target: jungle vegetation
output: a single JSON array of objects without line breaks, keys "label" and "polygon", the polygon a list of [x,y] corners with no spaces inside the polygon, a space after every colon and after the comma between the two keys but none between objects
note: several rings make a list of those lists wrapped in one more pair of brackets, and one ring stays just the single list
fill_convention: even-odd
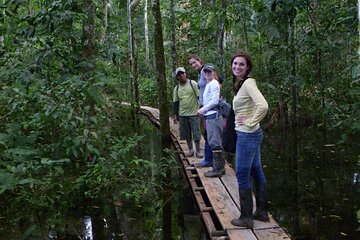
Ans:
[{"label": "jungle vegetation", "polygon": [[[65,215],[77,205],[68,196],[95,199],[107,192],[108,197],[141,204],[146,194],[154,197],[153,193],[172,186],[159,187],[172,173],[166,150],[157,169],[149,159],[140,159],[137,149],[142,139],[142,133],[137,131],[139,105],[148,105],[160,109],[161,117],[162,149],[169,148],[169,130],[168,121],[171,103],[171,93],[175,83],[173,70],[180,65],[189,70],[191,80],[198,77],[190,68],[186,58],[191,54],[197,54],[207,62],[214,63],[218,71],[225,79],[225,98],[232,99],[230,59],[235,52],[242,50],[250,52],[255,65],[253,74],[270,105],[266,126],[280,125],[283,133],[290,130],[296,137],[298,129],[311,125],[323,130],[323,141],[346,145],[360,136],[360,105],[359,30],[357,0],[190,0],[183,1],[137,0],[82,0],[3,0],[0,4],[0,198],[1,218],[11,222],[11,226],[21,226],[25,235],[30,235],[36,225],[49,215]],[[121,128],[123,119],[133,119],[132,130]],[[337,139],[328,139],[328,134],[335,131],[341,133]],[[121,102],[131,102],[131,108],[123,106]],[[25,211],[32,219],[21,219]],[[68,172],[77,172],[71,177],[63,177]],[[160,197],[166,204],[167,192]],[[294,145],[296,158],[298,149],[295,138]],[[1,220],[0,229],[6,226]]]}]

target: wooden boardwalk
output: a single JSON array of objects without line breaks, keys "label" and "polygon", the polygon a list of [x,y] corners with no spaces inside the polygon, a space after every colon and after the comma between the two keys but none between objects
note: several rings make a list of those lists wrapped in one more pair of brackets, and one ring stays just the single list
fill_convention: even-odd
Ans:
[{"label": "wooden boardwalk", "polygon": [[[226,162],[226,174],[220,178],[205,178],[203,174],[211,168],[196,169],[193,165],[201,160],[194,157],[188,158],[184,155],[188,151],[186,141],[179,141],[179,136],[178,125],[174,125],[170,118],[170,125],[172,141],[180,157],[180,159],[198,206],[207,231],[211,239],[249,240],[276,240],[291,239],[289,235],[279,226],[270,214],[270,222],[266,223],[254,220],[254,229],[246,229],[235,226],[231,224],[231,220],[240,216],[239,197],[237,182],[234,171]],[[155,125],[159,126],[159,110],[152,108],[143,106],[140,111],[149,118]]]}]

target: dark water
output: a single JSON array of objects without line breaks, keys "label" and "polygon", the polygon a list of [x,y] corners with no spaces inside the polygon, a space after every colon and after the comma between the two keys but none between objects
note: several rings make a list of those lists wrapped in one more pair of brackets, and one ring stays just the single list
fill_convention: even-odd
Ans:
[{"label": "dark water", "polygon": [[[104,193],[104,197],[99,199],[87,199],[80,197],[76,199],[69,199],[69,202],[76,202],[77,207],[70,212],[56,216],[49,214],[43,219],[34,220],[34,216],[24,214],[21,220],[13,219],[7,214],[0,212],[0,239],[46,239],[53,240],[57,239],[76,240],[80,239],[91,240],[144,239],[162,239],[162,234],[161,201],[155,204],[149,199],[145,199],[141,205],[137,205],[130,202],[123,202],[112,199],[108,199],[109,194]],[[172,231],[173,239],[206,239],[206,233],[188,184],[181,168],[174,165],[173,180],[176,183],[171,196],[172,210]],[[145,136],[138,151],[140,158],[150,160],[154,162],[158,161],[160,154],[160,135],[158,129],[151,124],[146,117],[142,117],[141,122],[141,128],[139,132]],[[126,121],[122,118],[121,123],[124,128],[130,129],[131,120]],[[4,212],[9,210],[4,204],[0,204],[1,208]],[[59,202],[59,209],[61,209],[61,204],[67,204]],[[45,212],[49,209],[42,209]],[[125,130],[122,134],[127,134]],[[174,153],[174,158],[178,157]],[[47,212],[56,212],[56,210]],[[73,172],[70,174],[77,174]]]},{"label": "dark water", "polygon": [[326,239],[330,240],[345,239],[360,239],[360,185],[356,178],[360,165],[360,154],[358,140],[345,144],[340,143],[340,134],[335,132],[324,134],[314,127],[301,130],[298,135],[298,158],[294,157],[294,150],[291,135],[287,135],[283,144],[280,140],[280,134],[273,130],[264,133],[264,139],[262,153],[264,169],[267,178],[270,197],[270,210],[281,226],[286,227],[294,239]]},{"label": "dark water", "polygon": [[[359,148],[356,148],[356,142],[352,145],[338,144],[336,134],[327,138],[334,140],[324,142],[322,133],[312,129],[307,129],[299,133],[298,150],[298,158],[294,160],[294,153],[290,134],[286,136],[285,141],[280,141],[280,135],[276,130],[264,131],[264,141],[262,147],[262,156],[264,168],[268,183],[270,211],[280,225],[291,234],[293,239],[330,239],[360,239],[359,228],[360,210],[360,185],[355,183],[356,173],[359,173]],[[43,239],[84,239],[88,240],[145,239],[161,239],[162,235],[161,216],[157,213],[161,208],[161,204],[136,206],[130,203],[118,202],[105,198],[92,201],[78,200],[82,207],[77,209],[57,226],[34,226],[35,230],[42,232]],[[180,167],[173,177],[177,184],[172,194],[172,230],[174,239],[207,239],[206,233],[192,195],[186,180]],[[144,117],[141,121],[141,132],[145,135],[141,150],[141,158],[155,160],[159,157],[160,136],[158,130]],[[0,233],[0,239],[19,239],[26,234],[13,227]],[[6,226],[5,219],[1,219],[1,226]],[[22,239],[40,239],[28,237]],[[48,218],[56,218],[55,215]]]}]

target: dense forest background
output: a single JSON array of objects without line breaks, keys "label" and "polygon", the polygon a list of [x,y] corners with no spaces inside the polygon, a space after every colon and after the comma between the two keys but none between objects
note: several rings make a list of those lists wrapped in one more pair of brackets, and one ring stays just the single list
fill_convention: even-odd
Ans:
[{"label": "dense forest background", "polygon": [[[190,79],[197,79],[197,73],[192,71],[187,61],[188,55],[196,53],[206,62],[214,63],[218,71],[224,77],[225,98],[232,100],[230,61],[232,54],[243,49],[250,53],[254,62],[253,75],[269,103],[270,109],[265,126],[270,128],[274,125],[280,125],[283,132],[289,129],[296,137],[298,129],[311,125],[321,130],[324,143],[348,144],[358,140],[360,129],[360,89],[358,4],[356,0],[210,0],[167,1],[147,0],[103,0],[99,1],[87,0],[3,0],[0,4],[0,197],[4,218],[11,219],[11,223],[16,226],[24,220],[21,216],[26,212],[35,216],[22,225],[29,234],[33,229],[31,224],[50,214],[46,207],[54,207],[60,202],[65,203],[52,214],[65,214],[76,205],[68,201],[69,195],[95,197],[105,192],[118,194],[117,198],[126,199],[139,203],[143,194],[156,187],[153,176],[162,176],[163,169],[154,170],[145,176],[140,165],[151,169],[151,162],[136,157],[136,146],[141,140],[141,132],[128,137],[125,129],[121,128],[121,116],[128,114],[135,119],[140,104],[162,109],[163,119],[168,119],[168,110],[171,105],[171,93],[175,83],[173,70],[178,66],[184,66],[188,70]],[[62,175],[77,168],[81,174],[71,179],[66,178]],[[132,113],[125,113],[121,101],[131,102]],[[336,131],[341,133],[337,139],[329,139],[329,133]],[[159,2],[161,16],[157,16],[156,6]],[[24,212],[14,211],[22,206],[27,206]],[[164,57],[164,65],[157,61]],[[139,181],[140,176],[150,180]],[[139,121],[134,120],[134,130]]]}]

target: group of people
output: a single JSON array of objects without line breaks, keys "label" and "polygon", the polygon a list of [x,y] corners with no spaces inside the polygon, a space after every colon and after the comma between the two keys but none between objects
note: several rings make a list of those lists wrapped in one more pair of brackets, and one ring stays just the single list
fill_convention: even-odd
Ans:
[{"label": "group of people", "polygon": [[[236,174],[239,190],[241,213],[240,217],[231,221],[232,225],[249,228],[253,228],[253,220],[268,221],[266,179],[262,167],[260,153],[260,147],[263,136],[260,121],[267,115],[268,104],[256,85],[256,81],[250,75],[253,66],[249,54],[245,52],[240,52],[235,54],[231,60],[231,69],[233,77],[233,92],[232,109],[235,115],[236,145],[235,157],[236,169]],[[221,96],[222,79],[217,75],[214,64],[203,64],[202,60],[196,55],[188,56],[189,65],[198,72],[198,81],[188,80],[185,68],[179,66],[174,73],[179,83],[174,89],[173,93],[174,115],[174,124],[179,123],[180,139],[187,141],[189,151],[186,156],[190,157],[196,155],[197,158],[205,158],[200,162],[195,164],[195,168],[213,167],[205,173],[205,177],[222,177],[225,173],[225,162],[223,158],[222,136],[225,120],[219,110],[219,103]],[[205,140],[204,157],[201,151],[200,144],[201,138],[198,121],[199,116],[205,129],[203,135]],[[251,179],[252,177],[255,187],[256,210],[253,214],[252,184]],[[193,148],[193,140],[195,144],[195,152]]]}]

